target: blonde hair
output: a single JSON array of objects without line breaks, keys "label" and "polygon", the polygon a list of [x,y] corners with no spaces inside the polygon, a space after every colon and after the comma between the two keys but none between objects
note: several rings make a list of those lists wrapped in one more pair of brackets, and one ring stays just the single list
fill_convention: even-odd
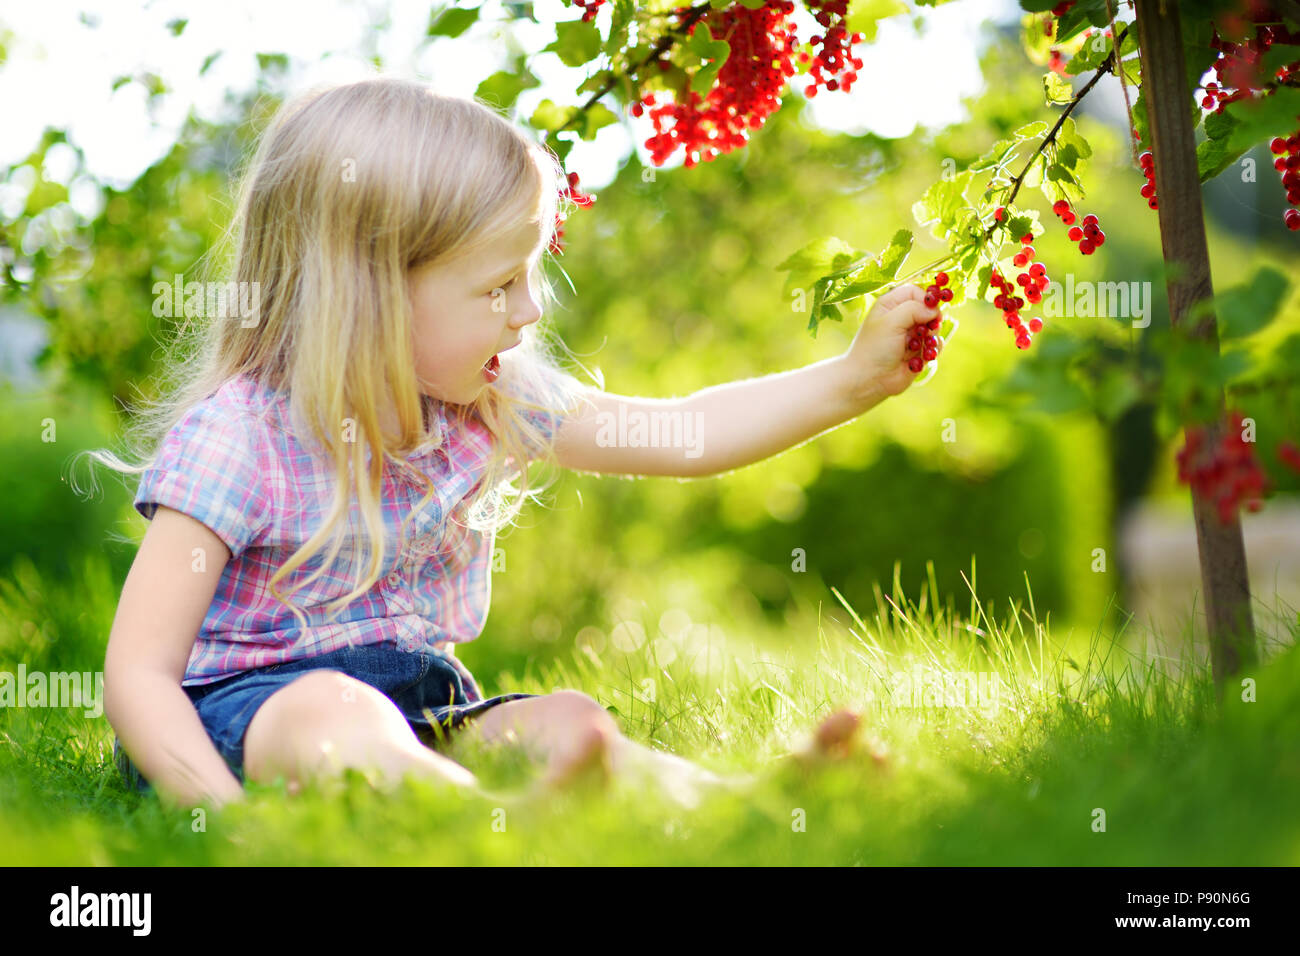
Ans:
[{"label": "blonde hair", "polygon": [[[380,504],[383,462],[389,456],[408,469],[407,455],[433,437],[426,432],[411,340],[412,317],[406,282],[410,271],[477,252],[525,222],[535,222],[549,249],[558,212],[568,212],[563,169],[556,157],[480,100],[439,94],[424,84],[390,75],[315,87],[284,103],[270,122],[240,183],[237,210],[220,246],[234,245],[229,281],[259,284],[260,304],[255,324],[219,317],[181,330],[163,365],[163,399],[135,412],[125,437],[143,463],[133,466],[102,450],[87,453],[115,471],[139,474],[154,464],[161,440],[191,408],[236,375],[251,375],[261,386],[288,391],[296,428],[307,428],[332,460],[336,492],[326,521],[271,577],[271,591],[306,627],[306,619],[277,586],[330,543],[327,560],[296,591],[324,573],[342,549],[354,483],[370,558],[351,592],[330,604],[335,614],[379,580],[383,558],[384,524]],[[497,530],[512,523],[525,502],[547,486],[529,484],[527,446],[545,449],[540,457],[553,463],[553,443],[520,412],[527,407],[563,415],[580,397],[575,379],[557,372],[544,319],[522,329],[522,343],[502,363],[500,380],[468,405],[446,407],[457,425],[475,413],[496,439],[482,479],[448,521],[479,530]],[[396,409],[399,436],[387,445],[379,421],[379,398]],[[536,269],[541,300],[551,306],[557,300],[545,275]],[[338,430],[346,418],[355,421],[357,441],[344,441]],[[436,486],[426,474],[415,472],[427,489],[417,511],[433,498]],[[536,404],[520,400],[518,390],[539,398]]]}]

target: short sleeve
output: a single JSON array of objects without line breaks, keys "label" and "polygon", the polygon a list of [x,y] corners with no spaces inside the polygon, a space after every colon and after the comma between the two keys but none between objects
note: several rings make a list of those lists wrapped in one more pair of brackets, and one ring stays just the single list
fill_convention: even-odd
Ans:
[{"label": "short sleeve", "polygon": [[262,529],[267,508],[260,472],[252,418],[207,401],[192,407],[163,438],[154,464],[143,473],[132,504],[142,516],[151,520],[160,504],[195,518],[213,531],[236,556],[248,547]]}]

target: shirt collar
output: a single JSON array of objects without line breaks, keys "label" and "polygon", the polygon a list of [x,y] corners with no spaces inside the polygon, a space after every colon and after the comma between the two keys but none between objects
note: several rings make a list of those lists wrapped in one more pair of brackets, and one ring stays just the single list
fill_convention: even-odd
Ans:
[{"label": "shirt collar", "polygon": [[450,432],[444,402],[433,398],[427,398],[427,404],[430,409],[430,439],[415,448],[410,458],[422,458],[444,449],[446,439]]}]

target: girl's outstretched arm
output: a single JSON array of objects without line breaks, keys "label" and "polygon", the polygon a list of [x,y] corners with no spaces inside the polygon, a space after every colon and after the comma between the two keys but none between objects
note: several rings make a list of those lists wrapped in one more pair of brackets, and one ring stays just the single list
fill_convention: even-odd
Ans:
[{"label": "girl's outstretched arm", "polygon": [[905,363],[907,334],[916,323],[932,319],[940,312],[924,305],[922,289],[907,284],[877,300],[846,353],[788,372],[709,387],[684,398],[661,400],[621,396],[590,389],[582,415],[563,423],[556,437],[557,460],[564,467],[585,472],[651,476],[706,477],[746,466],[791,448],[859,416],[888,397],[901,393],[916,378]]}]

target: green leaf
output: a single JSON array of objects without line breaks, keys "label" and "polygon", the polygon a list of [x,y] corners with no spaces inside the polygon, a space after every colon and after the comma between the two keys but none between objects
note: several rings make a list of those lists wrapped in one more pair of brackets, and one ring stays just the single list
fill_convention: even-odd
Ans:
[{"label": "green leaf", "polygon": [[1043,121],[1034,121],[1020,127],[1012,134],[1018,142],[1038,138],[1048,131],[1048,124]]},{"label": "green leaf", "polygon": [[1085,138],[1080,135],[1077,130],[1073,117],[1067,117],[1058,132],[1056,141],[1060,147],[1068,146],[1073,147],[1079,157],[1085,159],[1092,155],[1092,148]]},{"label": "green leaf", "polygon": [[[1057,22],[1056,44],[1062,44],[1069,40],[1089,26],[1099,26],[1108,22],[1104,0],[1078,0]],[[1056,4],[1050,4],[1044,9],[1049,9]],[[1023,7],[1027,0],[1022,0]]]},{"label": "green leaf", "polygon": [[966,168],[970,171],[975,172],[993,168],[1000,168],[1014,155],[1019,145],[1015,139],[1006,139],[998,141],[984,154]]},{"label": "green leaf", "polygon": [[574,116],[579,108],[575,106],[559,106],[548,98],[541,101],[530,118],[528,123],[535,128],[554,131],[561,128]]},{"label": "green leaf", "polygon": [[282,53],[257,53],[256,56],[258,63],[259,70],[263,72],[285,72],[288,68],[288,58],[286,54]]},{"label": "green leaf", "polygon": [[696,70],[691,80],[691,89],[702,96],[707,93],[713,86],[719,71],[725,63],[730,53],[730,45],[724,40],[714,40],[709,30],[698,26],[686,41],[686,48],[701,60],[702,65]]},{"label": "green leaf", "polygon": [[829,290],[825,299],[830,302],[845,301],[870,293],[894,280],[902,264],[910,253],[914,239],[910,230],[902,229],[895,233],[885,250],[862,267],[842,280],[847,283],[840,288]]},{"label": "green leaf", "polygon": [[1256,100],[1243,100],[1231,104],[1223,115],[1231,113],[1236,123],[1229,138],[1229,146],[1233,149],[1245,150],[1258,143],[1267,141],[1274,136],[1286,136],[1295,131],[1297,115],[1300,115],[1300,89],[1289,87],[1278,87],[1275,93]]},{"label": "green leaf", "polygon": [[1140,91],[1138,97],[1134,102],[1132,110],[1133,122],[1140,143],[1144,149],[1150,149],[1153,141],[1151,135],[1145,97],[1145,91]]},{"label": "green leaf", "polygon": [[1245,153],[1245,149],[1232,150],[1227,139],[1205,139],[1197,145],[1196,152],[1199,181],[1203,183],[1217,176]]},{"label": "green leaf", "polygon": [[[1073,75],[1078,75],[1098,69],[1107,58],[1113,47],[1113,41],[1105,37],[1103,33],[1098,33],[1086,41],[1079,50],[1068,62],[1065,68],[1067,72]],[[1135,31],[1130,30],[1130,34]]]},{"label": "green leaf", "polygon": [[1071,84],[1067,80],[1050,71],[1043,76],[1044,91],[1047,105],[1060,105],[1067,104],[1075,97]]},{"label": "green leaf", "polygon": [[505,70],[494,73],[482,81],[475,90],[476,97],[504,109],[513,106],[521,92],[525,89],[538,86],[540,82],[537,77],[525,68],[522,72]]},{"label": "green leaf", "polygon": [[590,140],[594,139],[598,130],[617,121],[618,117],[610,110],[602,104],[598,102],[586,109],[582,122],[579,128],[580,137],[584,140]]},{"label": "green leaf", "polygon": [[913,214],[919,224],[924,225],[938,224],[941,228],[933,230],[936,237],[943,238],[954,226],[958,211],[967,205],[965,191],[973,178],[973,171],[967,170],[948,179],[941,179],[930,186],[919,201],[913,204]]},{"label": "green leaf", "polygon": [[542,50],[556,52],[560,59],[565,65],[573,67],[580,66],[593,60],[601,53],[601,36],[598,28],[594,22],[580,20],[564,21],[556,24],[556,40]]},{"label": "green leaf", "polygon": [[611,70],[607,69],[603,69],[594,72],[583,81],[577,88],[576,93],[592,91],[602,88],[607,82],[615,77],[615,73]]},{"label": "green leaf", "polygon": [[[1289,289],[1289,281],[1283,273],[1269,266],[1263,266],[1244,284],[1215,295],[1212,306],[1217,316],[1219,337],[1224,341],[1252,335],[1273,321],[1286,299]],[[1199,307],[1195,313],[1203,314]]]},{"label": "green leaf", "polygon": [[548,144],[561,163],[564,163],[576,140],[570,139],[560,140],[557,136],[552,135],[549,140]]},{"label": "green leaf", "polygon": [[1235,128],[1241,125],[1240,121],[1230,112],[1226,111],[1222,113],[1212,112],[1204,119],[1204,129],[1207,136],[1211,139],[1224,139],[1230,136]]},{"label": "green leaf", "polygon": [[[1017,244],[1022,236],[1027,234],[1034,233],[1037,220],[1029,215],[1015,215],[1007,223],[1007,233]],[[1037,232],[1042,233],[1041,227]]]},{"label": "green leaf", "polygon": [[173,36],[180,36],[188,24],[188,20],[183,18],[178,18],[167,21],[166,26]]},{"label": "green leaf", "polygon": [[199,70],[199,75],[203,76],[221,55],[224,51],[218,50],[208,55],[203,61]]},{"label": "green leaf", "polygon": [[846,28],[850,33],[861,32],[864,36],[865,42],[870,43],[874,42],[877,35],[878,21],[890,17],[908,12],[907,6],[899,0],[849,0],[846,22]]},{"label": "green leaf", "polygon": [[609,37],[604,48],[607,54],[613,55],[625,46],[629,27],[635,15],[635,5],[633,0],[614,0]]},{"label": "green leaf", "polygon": [[863,255],[841,239],[832,236],[815,239],[796,251],[775,267],[777,271],[789,271],[784,290],[788,296],[796,288],[806,288],[816,280],[843,269]]},{"label": "green leaf", "polygon": [[435,36],[458,37],[477,21],[480,11],[478,7],[466,8],[451,8],[432,12],[426,36]]},{"label": "green leaf", "polygon": [[1063,184],[1068,183],[1077,187],[1081,185],[1069,169],[1058,161],[1057,163],[1052,163],[1047,167],[1046,174],[1048,180],[1054,182]]}]

